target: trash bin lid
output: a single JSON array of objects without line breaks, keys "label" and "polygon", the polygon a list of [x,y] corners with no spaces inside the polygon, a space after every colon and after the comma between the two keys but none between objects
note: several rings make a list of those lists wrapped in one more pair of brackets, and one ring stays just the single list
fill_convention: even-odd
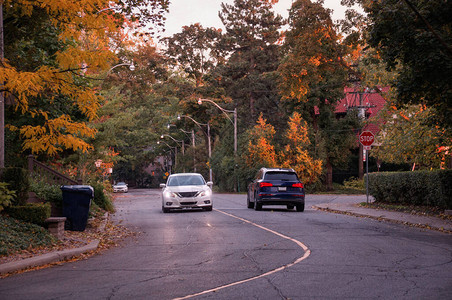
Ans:
[{"label": "trash bin lid", "polygon": [[94,190],[92,186],[86,185],[64,185],[59,188],[64,192],[66,192],[79,193],[91,195],[91,197],[94,197]]}]

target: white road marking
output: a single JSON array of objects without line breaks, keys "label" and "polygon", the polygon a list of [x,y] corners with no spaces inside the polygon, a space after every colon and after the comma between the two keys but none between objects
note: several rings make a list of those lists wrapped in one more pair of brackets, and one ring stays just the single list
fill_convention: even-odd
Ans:
[{"label": "white road marking", "polygon": [[306,259],[311,253],[308,247],[301,242],[295,239],[282,234],[250,221],[225,212],[218,209],[214,209],[214,210],[226,215],[247,223],[269,232],[274,234],[282,238],[289,240],[293,242],[303,249],[304,254],[293,262],[272,270],[257,276],[246,279],[228,284],[211,289],[200,292],[182,297],[178,298],[174,298],[174,300],[180,300],[192,298],[198,296],[203,295],[221,290],[227,288],[241,284],[264,277],[278,272],[288,268]]}]

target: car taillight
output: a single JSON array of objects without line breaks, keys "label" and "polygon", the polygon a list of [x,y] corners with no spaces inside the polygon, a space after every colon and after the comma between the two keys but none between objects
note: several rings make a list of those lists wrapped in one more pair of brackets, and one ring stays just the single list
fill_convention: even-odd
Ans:
[{"label": "car taillight", "polygon": [[303,184],[301,183],[296,183],[292,185],[292,187],[301,188],[303,188]]},{"label": "car taillight", "polygon": [[260,185],[260,187],[271,187],[274,185],[271,183],[265,182],[261,182]]}]

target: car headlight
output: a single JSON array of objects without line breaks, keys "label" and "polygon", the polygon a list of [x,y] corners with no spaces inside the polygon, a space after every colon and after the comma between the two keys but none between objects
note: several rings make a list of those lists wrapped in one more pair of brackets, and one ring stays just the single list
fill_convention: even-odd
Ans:
[{"label": "car headlight", "polygon": [[210,197],[212,193],[211,190],[204,190],[206,191],[202,191],[200,194],[201,197],[207,196],[205,197]]},{"label": "car headlight", "polygon": [[176,198],[177,195],[174,193],[169,191],[165,191],[164,194],[165,197],[168,198]]}]

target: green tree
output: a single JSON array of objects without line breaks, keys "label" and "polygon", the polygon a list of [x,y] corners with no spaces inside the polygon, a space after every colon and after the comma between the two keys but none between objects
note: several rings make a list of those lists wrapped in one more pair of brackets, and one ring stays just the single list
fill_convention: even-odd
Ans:
[{"label": "green tree", "polygon": [[392,83],[397,91],[397,104],[401,107],[405,104],[421,104],[426,105],[434,110],[431,115],[433,124],[437,123],[449,131],[452,123],[452,90],[451,86],[452,78],[452,21],[450,17],[452,10],[452,6],[441,0],[424,1],[420,0],[385,0],[383,1],[362,1],[368,20],[368,43],[378,50],[388,69],[397,71],[397,77]]},{"label": "green tree", "polygon": [[163,39],[167,47],[165,51],[167,55],[175,59],[176,61],[186,73],[196,81],[196,86],[199,86],[203,84],[203,76],[207,74],[217,63],[222,57],[218,51],[216,45],[221,35],[221,31],[214,28],[204,28],[198,23],[188,26],[184,26],[181,33],[177,33],[170,37]]},{"label": "green tree", "polygon": [[283,117],[284,113],[280,108],[276,84],[276,70],[278,66],[280,54],[280,46],[278,42],[281,37],[279,30],[283,23],[281,16],[273,14],[271,1],[251,0],[235,0],[233,5],[223,3],[219,16],[226,29],[219,47],[227,52],[229,56],[227,63],[218,67],[212,77],[212,83],[224,88],[226,95],[232,98],[235,105],[238,109],[239,117],[245,128],[253,125],[258,116],[262,111],[269,119],[270,123],[275,124]]},{"label": "green tree", "polygon": [[350,154],[349,149],[353,147],[352,138],[354,134],[353,128],[357,128],[357,118],[350,116],[345,120],[337,120],[334,112],[337,101],[343,97],[349,68],[348,58],[353,49],[348,41],[345,45],[330,17],[331,11],[322,7],[322,1],[314,2],[307,0],[299,0],[294,2],[289,12],[289,23],[290,27],[286,35],[285,44],[285,55],[278,69],[280,77],[279,87],[289,111],[296,111],[313,127],[312,136],[313,144],[311,150],[315,158],[323,159],[326,172],[326,185],[330,190],[332,186],[332,171],[334,166],[338,166],[347,159]]},{"label": "green tree", "polygon": [[450,150],[452,147],[452,138],[451,133],[439,127],[431,126],[428,121],[431,117],[432,109],[419,105],[414,105],[401,109],[389,105],[384,111],[382,111],[381,116],[385,121],[376,139],[381,145],[371,152],[373,156],[386,162],[395,163],[408,163],[415,167],[422,169],[435,169],[447,167],[448,162],[451,158]]}]

